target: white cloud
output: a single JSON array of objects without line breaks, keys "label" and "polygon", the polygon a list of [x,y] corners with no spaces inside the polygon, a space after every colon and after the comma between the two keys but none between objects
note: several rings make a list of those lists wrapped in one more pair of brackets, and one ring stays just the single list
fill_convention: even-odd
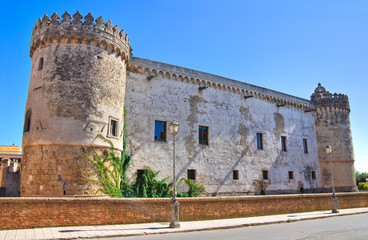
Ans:
[{"label": "white cloud", "polygon": [[355,161],[355,170],[361,172],[368,172],[368,155],[357,155]]}]

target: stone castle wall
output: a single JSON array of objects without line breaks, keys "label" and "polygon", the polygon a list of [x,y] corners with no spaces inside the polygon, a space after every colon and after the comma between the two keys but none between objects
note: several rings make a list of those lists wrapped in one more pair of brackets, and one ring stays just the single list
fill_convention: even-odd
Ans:
[{"label": "stone castle wall", "polygon": [[[176,147],[177,151],[177,176],[179,180],[187,175],[188,169],[196,169],[196,183],[205,184],[208,194],[250,194],[259,193],[262,187],[267,193],[288,192],[299,192],[301,187],[305,189],[317,189],[321,175],[317,174],[316,179],[312,179],[312,171],[318,172],[319,166],[313,113],[307,111],[311,106],[309,101],[266,89],[187,69],[132,57],[127,79],[126,108],[127,112],[126,121],[128,146],[132,159],[129,176],[133,177],[135,171],[149,166],[156,170],[160,170],[159,179],[172,175],[172,137],[167,128],[166,141],[154,141],[155,121],[165,121],[168,125],[174,119],[180,124]],[[198,133],[198,126],[207,126],[209,130],[209,145],[199,144]],[[264,150],[257,149],[256,133],[263,133]],[[281,151],[281,136],[287,137],[287,151]],[[308,140],[308,154],[303,151],[303,138]],[[263,180],[262,170],[269,170],[269,180]],[[233,180],[233,170],[239,170],[239,180]],[[289,179],[288,171],[293,171],[294,179]],[[243,95],[250,95],[255,97],[245,99]],[[204,86],[208,86],[203,90],[198,89]]]},{"label": "stone castle wall", "polygon": [[83,18],[78,12],[72,16],[65,12],[62,21],[56,13],[50,19],[47,15],[36,23],[33,31],[30,55],[32,59],[32,67],[26,109],[26,120],[30,116],[30,127],[26,126],[23,137],[24,165],[22,176],[22,196],[55,196],[66,195],[71,195],[90,194],[95,192],[99,186],[92,186],[81,180],[81,175],[87,175],[88,163],[81,150],[81,146],[110,146],[96,135],[100,134],[112,141],[118,151],[122,146],[126,69],[130,54],[130,48],[127,36],[109,21],[104,24],[103,18],[97,18],[94,25],[94,18],[89,14]]},{"label": "stone castle wall", "polygon": [[[86,181],[86,176],[91,169],[81,150],[81,146],[98,146],[110,146],[96,135],[100,134],[110,140],[119,151],[123,147],[124,105],[127,113],[126,117],[128,150],[132,160],[128,176],[133,182],[135,170],[149,167],[160,171],[159,178],[172,176],[172,137],[167,126],[174,119],[180,123],[177,139],[177,178],[188,177],[188,170],[195,171],[195,182],[207,185],[207,192],[212,195],[225,194],[282,193],[296,193],[300,191],[323,191],[329,188],[330,174],[326,164],[325,144],[333,145],[334,151],[332,155],[335,174],[341,175],[336,181],[337,189],[354,191],[354,161],[349,119],[349,106],[347,97],[343,95],[332,95],[319,85],[311,101],[249,84],[202,72],[130,56],[131,52],[128,36],[110,21],[106,22],[100,17],[95,20],[91,14],[82,17],[78,11],[72,17],[66,11],[61,18],[55,13],[50,18],[46,15],[35,24],[32,36],[30,54],[32,58],[32,68],[27,101],[23,142],[24,154],[21,185],[22,196],[90,195],[99,187]],[[166,131],[163,141],[155,141],[155,121],[164,122]],[[205,126],[208,130],[209,144],[199,144],[199,126]],[[257,148],[257,134],[262,134],[263,142],[262,150]],[[286,149],[281,149],[281,137],[286,138]],[[233,179],[234,170],[238,172],[239,179]],[[265,170],[268,177],[264,177]]]}]

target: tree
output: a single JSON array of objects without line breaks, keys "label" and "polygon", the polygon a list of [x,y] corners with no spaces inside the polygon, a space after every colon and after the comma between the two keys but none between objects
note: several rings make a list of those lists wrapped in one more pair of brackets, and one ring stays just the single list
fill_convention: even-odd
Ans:
[{"label": "tree", "polygon": [[367,172],[362,172],[356,171],[356,184],[359,185],[359,183],[363,182],[367,182],[368,174]]}]

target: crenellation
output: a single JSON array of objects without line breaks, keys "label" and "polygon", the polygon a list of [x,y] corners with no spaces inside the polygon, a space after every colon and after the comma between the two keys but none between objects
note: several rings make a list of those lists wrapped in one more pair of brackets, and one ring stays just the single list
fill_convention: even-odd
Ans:
[{"label": "crenellation", "polygon": [[101,30],[105,29],[104,28],[104,24],[105,22],[101,16],[99,17],[95,20],[96,24],[95,27]]},{"label": "crenellation", "polygon": [[73,19],[72,24],[79,25],[83,24],[82,23],[83,16],[78,12],[80,11],[78,11],[73,15]]},{"label": "crenellation", "polygon": [[[130,46],[128,37],[122,29],[121,32],[117,24],[114,28],[110,19],[106,24],[102,17],[97,18],[95,26],[93,23],[94,18],[89,12],[84,18],[85,22],[82,22],[83,16],[77,11],[73,16],[73,21],[70,14],[66,11],[62,16],[62,22],[56,12],[52,15],[51,19],[45,14],[44,18],[35,23],[32,36],[30,52],[31,57],[40,45],[36,42],[40,41],[45,44],[57,40],[65,42],[71,42],[70,36],[74,34],[77,35],[80,42],[84,39],[84,43],[88,43],[93,39],[97,39],[97,46],[106,47],[112,44],[114,49],[119,49],[119,53],[122,53],[122,60],[129,60],[132,50]],[[99,44],[103,41],[108,43],[106,44]],[[90,39],[86,42],[85,38]]]},{"label": "crenellation", "polygon": [[90,14],[92,13],[88,13],[84,18],[85,22],[82,24],[89,26],[89,25],[93,25],[94,17]]},{"label": "crenellation", "polygon": [[61,23],[59,22],[60,18],[59,16],[55,11],[51,17],[51,21],[52,19],[51,23],[54,25],[58,25]]},{"label": "crenellation", "polygon": [[46,25],[48,25],[51,21],[51,19],[47,16],[49,15],[45,14],[42,20],[42,23]]},{"label": "crenellation", "polygon": [[109,21],[104,24],[105,25],[105,29],[103,30],[107,31],[107,32],[112,34],[113,32],[113,25],[110,19]]},{"label": "crenellation", "polygon": [[70,24],[71,22],[71,15],[67,12],[69,11],[64,11],[66,12],[62,15],[62,19],[61,23],[64,24]]}]

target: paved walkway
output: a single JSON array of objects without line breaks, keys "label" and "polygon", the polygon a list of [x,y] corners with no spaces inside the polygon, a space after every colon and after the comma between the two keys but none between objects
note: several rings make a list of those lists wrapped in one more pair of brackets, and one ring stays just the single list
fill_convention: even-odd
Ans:
[{"label": "paved walkway", "polygon": [[0,240],[15,239],[66,239],[89,238],[111,237],[124,236],[134,236],[150,234],[157,234],[177,232],[199,231],[208,230],[231,228],[277,223],[283,223],[293,221],[309,220],[314,219],[355,214],[368,213],[368,208],[355,208],[353,209],[340,209],[338,214],[332,214],[331,211],[324,211],[301,213],[254,217],[203,221],[181,222],[181,227],[176,229],[172,229],[168,227],[169,223],[158,223],[136,224],[114,225],[92,226],[61,227],[49,228],[22,229],[20,230],[0,230]]}]

